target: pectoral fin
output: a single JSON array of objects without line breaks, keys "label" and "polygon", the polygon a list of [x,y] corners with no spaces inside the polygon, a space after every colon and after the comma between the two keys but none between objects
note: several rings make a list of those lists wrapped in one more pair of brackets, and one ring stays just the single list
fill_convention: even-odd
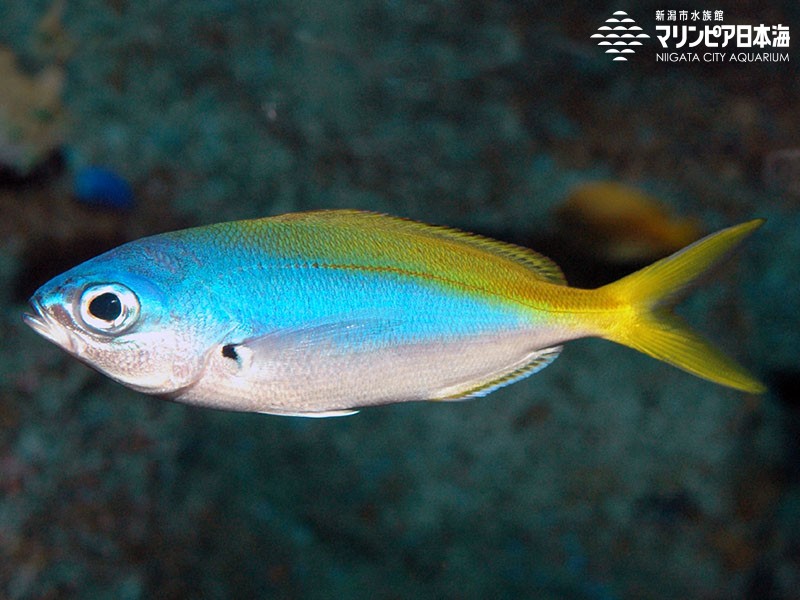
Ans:
[{"label": "pectoral fin", "polygon": [[[393,348],[396,343],[395,331],[399,322],[389,319],[365,318],[318,323],[301,327],[275,330],[264,335],[218,345],[212,368],[226,394],[249,396],[260,391],[272,399],[265,410],[250,409],[259,412],[289,416],[320,417],[344,416],[357,413],[344,403],[351,401],[355,404],[357,399],[348,395],[336,398],[341,378],[352,380],[352,372],[367,355]],[[310,386],[329,391],[323,400],[306,404],[306,399],[296,399],[292,397],[297,390]]]},{"label": "pectoral fin", "polygon": [[352,385],[353,372],[366,357],[381,352],[392,352],[397,342],[397,329],[399,321],[386,318],[367,317],[343,320],[319,322],[299,327],[274,330],[262,335],[239,340],[231,339],[225,340],[212,351],[206,370],[206,379],[214,396],[241,398],[246,402],[245,410],[287,416],[320,417],[346,416],[357,412],[350,407],[357,404],[359,388]]},{"label": "pectoral fin", "polygon": [[389,342],[389,334],[398,326],[396,321],[373,318],[366,318],[326,322],[294,328],[274,330],[264,335],[247,339],[237,343],[230,343],[222,346],[221,351],[223,356],[237,362],[243,371],[255,371],[278,360],[284,361],[297,360],[299,355],[342,354],[372,350]]}]

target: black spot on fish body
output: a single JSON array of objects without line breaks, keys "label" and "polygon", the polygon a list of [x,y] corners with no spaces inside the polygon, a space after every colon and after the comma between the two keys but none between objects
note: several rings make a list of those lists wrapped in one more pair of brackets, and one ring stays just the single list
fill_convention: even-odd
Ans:
[{"label": "black spot on fish body", "polygon": [[222,347],[222,356],[233,360],[238,361],[239,359],[238,353],[236,352],[235,345],[231,344],[227,344]]}]

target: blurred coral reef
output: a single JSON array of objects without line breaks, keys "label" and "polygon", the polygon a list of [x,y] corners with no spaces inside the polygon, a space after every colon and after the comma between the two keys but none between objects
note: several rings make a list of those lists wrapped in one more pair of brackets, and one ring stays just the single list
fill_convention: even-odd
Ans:
[{"label": "blurred coral reef", "polygon": [[0,102],[0,168],[5,168],[20,176],[26,176],[64,143],[65,115],[61,99],[65,76],[63,67],[56,65],[49,66],[34,76],[27,75],[19,69],[14,53],[10,49],[0,47]]}]

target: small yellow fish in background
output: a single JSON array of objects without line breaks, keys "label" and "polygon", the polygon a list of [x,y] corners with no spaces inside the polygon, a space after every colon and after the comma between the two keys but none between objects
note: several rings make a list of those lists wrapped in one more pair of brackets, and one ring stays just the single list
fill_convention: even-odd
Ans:
[{"label": "small yellow fish in background", "polygon": [[596,181],[582,184],[573,189],[565,201],[557,210],[557,218],[572,238],[582,241],[584,253],[588,251],[612,263],[644,263],[667,255],[699,239],[703,233],[699,223],[693,219],[674,217],[654,198],[637,189],[620,183],[608,181]]},{"label": "small yellow fish in background", "polygon": [[463,232],[358,210],[314,211],[213,225],[157,235],[131,242],[79,265],[45,284],[34,295],[24,321],[41,335],[112,378],[136,390],[192,404],[232,410],[316,417],[350,414],[358,407],[416,400],[457,400],[478,397],[539,371],[555,360],[567,340],[599,336],[635,349],[708,380],[746,392],[764,392],[762,383],[690,330],[668,311],[679,293],[762,224],[760,219],[727,228],[614,283],[592,290],[569,288],[555,263],[531,250]]}]

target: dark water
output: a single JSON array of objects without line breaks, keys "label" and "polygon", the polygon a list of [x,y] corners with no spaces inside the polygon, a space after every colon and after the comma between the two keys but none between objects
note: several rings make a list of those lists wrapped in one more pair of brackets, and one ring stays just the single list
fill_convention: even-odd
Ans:
[{"label": "dark water", "polygon": [[[29,79],[53,66],[64,80],[60,103],[38,104],[50,89],[2,74],[6,98],[36,111],[0,120],[0,147],[27,135],[43,145],[33,167],[5,164],[0,185],[0,299],[3,317],[0,368],[0,596],[11,598],[727,598],[792,598],[800,587],[800,414],[797,394],[800,298],[800,183],[798,42],[757,52],[787,54],[789,62],[657,62],[656,10],[688,10],[687,20],[668,23],[704,28],[702,10],[723,10],[722,25],[785,25],[800,35],[800,12],[795,2],[690,4],[632,3],[543,5],[525,2],[302,2],[73,0],[66,5],[61,26],[41,24],[48,2],[0,1],[0,39]],[[558,259],[572,283],[597,286],[632,269],[600,257],[579,232],[558,227],[554,212],[576,184],[593,180],[621,181],[647,191],[671,212],[696,218],[706,232],[760,215],[769,222],[681,311],[689,321],[769,382],[770,393],[756,398],[715,386],[598,339],[571,344],[557,363],[532,378],[476,402],[383,407],[345,419],[303,420],[202,410],[138,395],[92,372],[24,327],[19,316],[30,293],[46,279],[119,242],[182,226],[314,208],[365,208],[468,229],[533,247]],[[71,191],[77,176],[93,165],[109,169],[131,184],[137,204],[128,212],[80,204]],[[626,10],[650,37],[626,62],[613,62],[590,37],[617,10]],[[63,136],[46,127],[63,122]]]}]

